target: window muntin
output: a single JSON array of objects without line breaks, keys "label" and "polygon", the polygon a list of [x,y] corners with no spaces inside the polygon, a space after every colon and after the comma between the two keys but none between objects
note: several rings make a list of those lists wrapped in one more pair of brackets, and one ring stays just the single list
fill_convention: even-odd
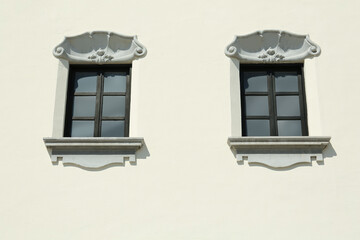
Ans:
[{"label": "window muntin", "polygon": [[269,64],[265,65],[255,64],[249,65],[241,64],[240,69],[242,124],[242,132],[243,136],[307,136],[308,132],[306,111],[305,92],[303,76],[303,64],[279,64],[273,65]]},{"label": "window muntin", "polygon": [[68,137],[129,137],[130,95],[131,80],[130,75],[131,65],[108,65],[104,66],[84,65],[70,65],[68,89],[66,118],[64,136]]}]

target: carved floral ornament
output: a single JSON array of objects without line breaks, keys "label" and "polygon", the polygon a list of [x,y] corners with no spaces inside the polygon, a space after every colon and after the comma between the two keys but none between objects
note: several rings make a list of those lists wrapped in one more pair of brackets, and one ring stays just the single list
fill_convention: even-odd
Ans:
[{"label": "carved floral ornament", "polygon": [[147,51],[145,47],[137,40],[137,36],[129,36],[121,35],[113,32],[97,31],[92,32],[88,32],[72,37],[67,37],[58,45],[53,49],[53,55],[57,58],[66,60],[71,63],[80,64],[87,64],[91,63],[102,64],[118,64],[131,63],[132,61],[146,56]]},{"label": "carved floral ornament", "polygon": [[307,58],[312,58],[320,55],[321,50],[319,46],[310,40],[309,35],[300,35],[278,30],[265,30],[263,31],[258,31],[248,35],[236,36],[233,42],[228,45],[225,50],[225,54],[229,57],[238,59],[240,62],[249,63],[272,63],[279,62],[284,63],[301,62]]}]

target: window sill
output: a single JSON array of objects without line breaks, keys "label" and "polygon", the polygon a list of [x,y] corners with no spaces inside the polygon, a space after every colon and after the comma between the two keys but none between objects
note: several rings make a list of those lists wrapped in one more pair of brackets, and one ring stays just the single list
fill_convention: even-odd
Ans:
[{"label": "window sill", "polygon": [[276,168],[287,167],[300,163],[311,163],[312,160],[323,161],[323,150],[327,147],[330,142],[331,137],[311,137],[306,136],[302,137],[228,137],[228,144],[236,156],[237,162],[242,162],[246,160],[250,163],[257,163]]},{"label": "window sill", "polygon": [[128,160],[132,164],[136,163],[136,151],[140,149],[145,144],[143,138],[123,137],[106,138],[100,137],[85,137],[81,138],[69,137],[64,137],[60,138],[44,138],[44,143],[47,148],[53,164],[57,164],[60,159],[64,165],[74,165],[86,168],[100,168],[112,164],[124,164],[124,160]]}]

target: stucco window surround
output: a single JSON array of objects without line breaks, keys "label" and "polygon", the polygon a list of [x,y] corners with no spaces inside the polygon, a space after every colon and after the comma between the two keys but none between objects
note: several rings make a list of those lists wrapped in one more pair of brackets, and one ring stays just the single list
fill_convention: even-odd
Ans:
[{"label": "stucco window surround", "polygon": [[[264,30],[245,35],[237,36],[225,49],[225,55],[230,58],[230,85],[231,107],[231,137],[228,138],[228,144],[239,162],[246,160],[250,163],[259,163],[275,168],[288,167],[295,164],[302,163],[310,163],[314,160],[319,161],[323,161],[323,151],[330,142],[330,137],[322,136],[321,129],[320,114],[315,66],[314,61],[309,59],[320,55],[321,50],[319,46],[310,40],[309,35],[300,35],[278,30]],[[241,110],[240,75],[240,71],[242,64],[280,64],[291,64],[293,63],[300,63],[304,64],[304,74],[307,109],[307,115],[309,136],[289,137],[276,136],[266,137],[243,137],[242,131]]]},{"label": "stucco window surround", "polygon": [[147,52],[146,48],[137,40],[137,36],[126,36],[112,32],[100,31],[88,32],[75,36],[67,37],[53,49],[53,55],[59,59],[59,65],[57,79],[54,116],[52,137],[44,138],[44,142],[48,150],[52,162],[55,164],[61,159],[64,164],[75,165],[86,168],[99,168],[118,163],[123,164],[126,159],[132,163],[136,162],[136,152],[145,145],[143,137],[64,137],[64,133],[67,97],[69,74],[69,70],[71,65],[109,65],[132,65],[134,60],[142,58],[146,56]]}]

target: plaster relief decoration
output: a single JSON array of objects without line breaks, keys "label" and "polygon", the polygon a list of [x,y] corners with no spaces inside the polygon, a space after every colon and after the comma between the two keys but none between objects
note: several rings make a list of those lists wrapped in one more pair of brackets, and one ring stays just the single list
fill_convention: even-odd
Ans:
[{"label": "plaster relief decoration", "polygon": [[307,58],[312,58],[320,55],[321,50],[319,46],[310,40],[309,35],[300,35],[291,33],[286,31],[274,30],[266,30],[262,31],[258,31],[247,35],[236,36],[233,42],[228,45],[225,50],[225,54],[229,57],[238,59],[242,63],[288,63],[301,62]]},{"label": "plaster relief decoration", "polygon": [[66,138],[44,138],[44,142],[51,158],[52,164],[58,164],[59,161],[62,161],[64,166],[76,166],[88,169],[97,169],[116,164],[123,165],[127,159],[132,164],[136,164],[136,153],[144,144],[144,138],[124,137],[101,138],[99,137],[84,137],[80,138],[70,137]]},{"label": "plaster relief decoration", "polygon": [[121,64],[130,63],[134,60],[140,58],[145,57],[147,52],[146,48],[137,40],[137,36],[126,36],[112,32],[100,31],[96,31],[92,32],[88,32],[72,37],[67,37],[58,45],[53,49],[53,55],[57,58],[66,60],[70,63],[81,64],[87,64],[91,63],[102,64]]},{"label": "plaster relief decoration", "polygon": [[242,162],[246,159],[250,165],[254,163],[261,164],[275,168],[280,168],[289,167],[296,164],[302,163],[309,164],[313,161],[322,162],[323,160],[323,151],[330,143],[331,137],[326,136],[322,137],[310,137],[306,136],[296,137],[281,137],[278,136],[274,137],[230,137],[228,140],[228,144],[235,155],[238,162]]}]

